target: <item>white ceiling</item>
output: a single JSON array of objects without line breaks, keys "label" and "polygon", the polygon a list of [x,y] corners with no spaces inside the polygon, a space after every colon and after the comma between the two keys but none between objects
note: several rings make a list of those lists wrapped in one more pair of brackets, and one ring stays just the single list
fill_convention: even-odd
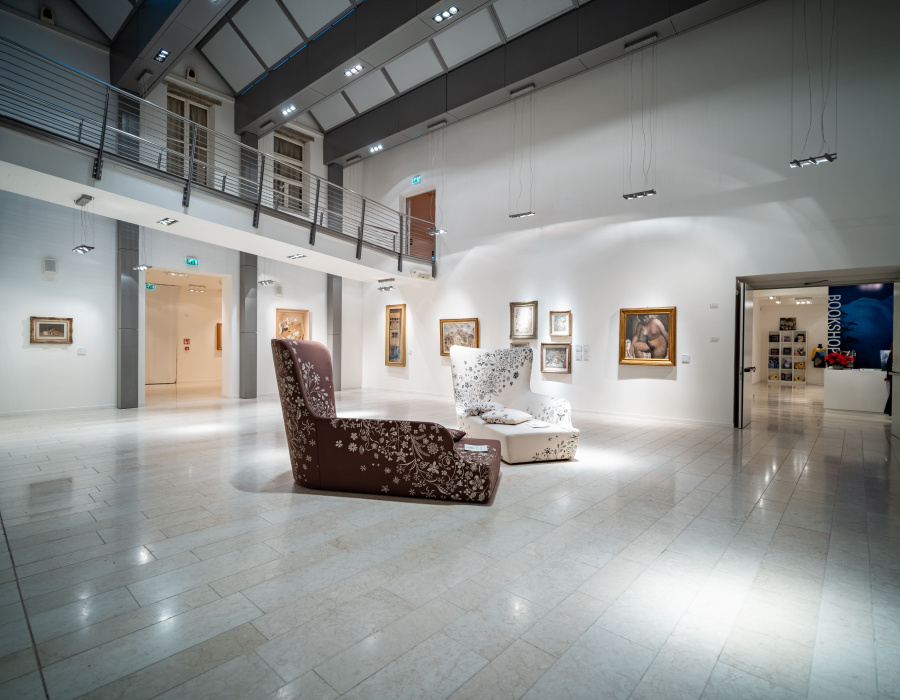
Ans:
[{"label": "white ceiling", "polygon": [[434,53],[429,43],[423,43],[389,63],[384,67],[399,91],[404,92],[442,73],[443,68]]},{"label": "white ceiling", "polygon": [[237,28],[269,67],[273,66],[304,41],[290,22],[275,0],[251,0],[234,16],[233,21]]},{"label": "white ceiling", "polygon": [[463,19],[443,32],[434,37],[434,41],[448,68],[452,68],[502,43],[502,39],[498,32],[490,15],[490,11],[486,8]]}]

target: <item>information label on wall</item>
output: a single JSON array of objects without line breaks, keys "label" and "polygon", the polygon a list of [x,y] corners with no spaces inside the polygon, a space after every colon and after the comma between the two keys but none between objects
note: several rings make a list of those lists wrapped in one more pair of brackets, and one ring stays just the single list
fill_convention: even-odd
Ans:
[{"label": "information label on wall", "polygon": [[185,263],[190,266],[199,266],[199,259],[195,258],[187,257],[185,259]]}]

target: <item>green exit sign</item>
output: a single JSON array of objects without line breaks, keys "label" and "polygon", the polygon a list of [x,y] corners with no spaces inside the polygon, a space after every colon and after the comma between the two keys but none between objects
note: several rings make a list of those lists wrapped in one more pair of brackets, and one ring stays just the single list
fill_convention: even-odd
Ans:
[{"label": "green exit sign", "polygon": [[190,266],[199,266],[199,259],[195,258],[188,257],[186,258],[185,259],[185,263]]},{"label": "green exit sign", "polygon": [[154,284],[146,283],[145,285],[145,289],[150,290],[154,290],[156,289],[156,285]]},{"label": "green exit sign", "polygon": [[422,181],[422,177],[421,175],[417,175],[412,178],[411,181],[412,184],[418,184]]}]

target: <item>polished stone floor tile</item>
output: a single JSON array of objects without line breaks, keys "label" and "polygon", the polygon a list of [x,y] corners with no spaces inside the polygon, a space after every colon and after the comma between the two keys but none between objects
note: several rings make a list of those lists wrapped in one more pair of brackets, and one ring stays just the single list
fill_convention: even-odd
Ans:
[{"label": "polished stone floor tile", "polygon": [[[575,412],[582,433],[577,461],[503,466],[500,486],[491,505],[443,503],[309,491],[292,484],[278,400],[271,396],[252,401],[222,400],[203,388],[149,388],[147,406],[132,412],[98,409],[0,417],[0,651],[0,697],[61,699],[242,698],[533,698],[895,698],[900,681],[900,441],[889,437],[882,416],[824,411],[821,386],[787,390],[755,384],[754,421],[747,430]],[[338,393],[338,414],[454,422],[449,398],[356,389]]]}]

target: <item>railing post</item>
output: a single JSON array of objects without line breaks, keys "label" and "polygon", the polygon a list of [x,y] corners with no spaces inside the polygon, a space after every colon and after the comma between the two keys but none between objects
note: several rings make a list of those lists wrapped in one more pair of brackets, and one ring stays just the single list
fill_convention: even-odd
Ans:
[{"label": "railing post", "polygon": [[398,255],[398,272],[402,272],[403,254],[404,229],[403,216],[402,212],[399,216],[399,228],[397,241]]},{"label": "railing post", "polygon": [[317,178],[315,202],[309,241],[310,245],[314,245],[315,241],[317,225],[321,182],[321,178]]},{"label": "railing post", "polygon": [[105,146],[105,141],[108,119],[110,98],[111,94],[111,87],[107,85],[103,120],[102,122],[100,140],[97,157],[95,158],[92,176],[94,180],[100,181],[102,177],[103,153]]},{"label": "railing post", "polygon": [[197,124],[192,123],[191,126],[190,152],[188,165],[186,183],[184,189],[182,207],[188,207],[189,205],[195,158],[197,135]]},{"label": "railing post", "polygon": [[360,260],[362,255],[363,235],[365,220],[366,200],[362,199],[361,219],[358,231],[358,237],[356,253],[356,258]]},{"label": "railing post", "polygon": [[253,227],[258,229],[261,206],[265,168],[265,155],[261,153],[260,156],[260,170],[258,186],[257,199],[253,219]]}]

